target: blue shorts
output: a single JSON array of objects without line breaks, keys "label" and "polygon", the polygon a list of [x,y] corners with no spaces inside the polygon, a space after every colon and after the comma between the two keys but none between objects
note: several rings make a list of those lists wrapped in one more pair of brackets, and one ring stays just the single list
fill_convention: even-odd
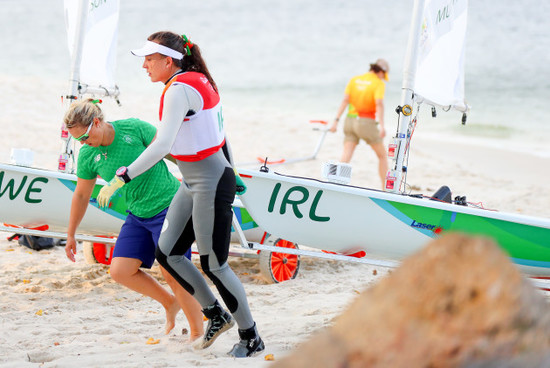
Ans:
[{"label": "blue shorts", "polygon": [[[116,242],[113,254],[113,258],[117,257],[121,257],[138,259],[142,261],[141,267],[147,268],[151,268],[155,260],[155,252],[162,227],[167,212],[167,208],[158,214],[150,218],[141,218],[129,213],[125,222],[122,227]],[[191,260],[191,251],[190,248],[184,255]]]}]

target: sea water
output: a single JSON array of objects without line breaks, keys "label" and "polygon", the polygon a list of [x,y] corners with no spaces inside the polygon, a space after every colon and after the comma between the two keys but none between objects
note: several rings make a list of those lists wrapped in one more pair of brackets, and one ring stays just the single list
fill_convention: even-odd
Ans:
[{"label": "sea water", "polygon": [[[268,129],[284,129],[284,122],[334,118],[349,79],[368,70],[369,64],[381,57],[388,60],[391,68],[386,90],[386,122],[388,134],[393,135],[398,120],[394,110],[400,103],[403,65],[413,6],[412,1],[338,0],[230,0],[159,0],[121,0],[116,76],[123,104],[134,116],[154,120],[161,86],[153,89],[141,66],[141,60],[129,54],[130,49],[140,47],[148,35],[159,30],[170,30],[187,34],[192,41],[200,45],[211,72],[222,93],[224,108],[243,116],[259,116]],[[526,151],[545,156],[550,155],[550,128],[547,111],[550,97],[550,34],[547,21],[550,16],[550,2],[534,0],[515,1],[469,0],[465,64],[466,98],[471,110],[466,125],[461,125],[461,113],[437,111],[437,119],[432,119],[429,107],[422,107],[416,134],[436,137],[445,140],[462,140]],[[0,4],[0,92],[1,104],[0,125],[5,136],[19,135],[22,129],[33,127],[28,121],[39,121],[45,129],[57,131],[63,111],[58,98],[67,92],[70,69],[70,60],[66,37],[62,1],[2,0]],[[9,154],[10,147],[4,147],[5,156]]]}]

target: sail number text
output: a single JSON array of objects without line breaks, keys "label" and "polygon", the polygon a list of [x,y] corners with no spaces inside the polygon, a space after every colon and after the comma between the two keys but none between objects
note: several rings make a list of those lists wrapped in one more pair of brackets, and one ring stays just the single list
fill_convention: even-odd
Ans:
[{"label": "sail number text", "polygon": [[43,200],[36,198],[35,194],[42,192],[41,183],[45,184],[48,183],[48,179],[44,177],[37,177],[29,181],[27,185],[28,178],[26,175],[22,177],[21,181],[17,184],[15,179],[4,180],[5,171],[1,171],[0,174],[0,198],[4,197],[4,194],[8,196],[10,200],[16,199],[20,194],[24,193],[24,198],[25,202],[30,203],[39,203]]},{"label": "sail number text", "polygon": [[[326,222],[330,220],[330,216],[322,216],[317,213],[317,208],[323,194],[323,190],[317,190],[313,197],[307,188],[300,186],[293,186],[280,195],[281,189],[281,183],[277,183],[272,192],[268,206],[268,212],[272,213],[276,210],[278,210],[279,214],[284,215],[287,211],[291,211],[296,217],[300,219],[304,217],[304,213],[307,213],[310,219],[317,222]],[[276,207],[279,197],[281,197],[280,204]],[[310,201],[308,201],[310,197],[314,198]]]}]

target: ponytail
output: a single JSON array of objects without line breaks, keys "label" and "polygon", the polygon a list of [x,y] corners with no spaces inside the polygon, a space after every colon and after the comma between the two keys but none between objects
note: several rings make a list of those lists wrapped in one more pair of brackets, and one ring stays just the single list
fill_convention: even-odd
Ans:
[{"label": "ponytail", "polygon": [[162,45],[178,51],[184,55],[182,59],[179,60],[172,58],[175,65],[185,71],[192,71],[204,74],[216,92],[218,92],[217,86],[212,77],[201,54],[200,48],[197,44],[193,43],[184,35],[180,36],[172,32],[164,31],[153,33],[148,38],[149,41],[157,42]]}]

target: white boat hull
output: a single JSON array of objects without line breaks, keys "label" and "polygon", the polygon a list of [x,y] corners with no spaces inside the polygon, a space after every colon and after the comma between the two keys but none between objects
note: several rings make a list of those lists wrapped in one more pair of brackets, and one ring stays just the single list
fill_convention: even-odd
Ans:
[{"label": "white boat hull", "polygon": [[[32,229],[38,228],[45,232],[45,236],[59,237],[59,233],[66,233],[69,220],[71,202],[77,179],[76,175],[41,169],[5,164],[0,164],[0,224],[11,225]],[[106,210],[100,210],[97,205],[96,196],[102,186],[106,184],[104,180],[98,179],[85,215],[78,229],[79,234],[110,237],[117,236],[126,217],[126,204],[123,197],[115,197],[110,208]],[[263,237],[264,233],[252,219],[239,200],[234,205],[234,213],[247,238],[253,241],[260,241]],[[47,236],[46,232],[55,233]],[[0,230],[7,230],[3,226]],[[15,227],[13,231],[18,232]]]},{"label": "white boat hull", "polygon": [[346,254],[355,253],[363,249],[368,256],[400,260],[416,251],[443,232],[458,231],[492,237],[525,272],[537,275],[550,275],[550,220],[512,214],[501,213],[363,188],[324,182],[311,179],[240,169],[240,174],[248,189],[240,198],[246,208],[262,229],[274,235],[299,244],[323,250]]},{"label": "white boat hull", "polygon": [[[0,222],[12,225],[17,225],[30,228],[42,227],[50,231],[65,232],[68,225],[72,197],[77,178],[73,175],[52,171],[5,164],[0,164]],[[114,210],[103,211],[98,208],[94,198],[87,211],[78,230],[86,234],[95,235],[113,236],[117,234],[125,219],[125,214]],[[94,193],[98,191],[105,182],[99,178]]]}]

